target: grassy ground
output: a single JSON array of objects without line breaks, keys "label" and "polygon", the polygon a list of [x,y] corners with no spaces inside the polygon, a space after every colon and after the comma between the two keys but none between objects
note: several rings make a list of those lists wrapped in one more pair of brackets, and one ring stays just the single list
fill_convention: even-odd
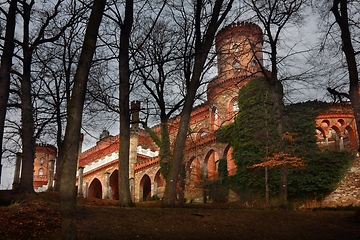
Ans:
[{"label": "grassy ground", "polygon": [[[228,239],[360,239],[360,221],[359,214],[355,214],[355,211],[333,210],[296,211],[261,210],[239,208],[236,203],[211,205],[212,204],[188,205],[183,208],[168,209],[159,207],[159,203],[151,202],[138,204],[136,208],[118,208],[115,201],[110,200],[88,199],[78,198],[78,239]],[[58,203],[58,196],[54,193],[42,193],[12,200],[10,205],[0,207],[0,239],[60,239],[60,215]]]}]

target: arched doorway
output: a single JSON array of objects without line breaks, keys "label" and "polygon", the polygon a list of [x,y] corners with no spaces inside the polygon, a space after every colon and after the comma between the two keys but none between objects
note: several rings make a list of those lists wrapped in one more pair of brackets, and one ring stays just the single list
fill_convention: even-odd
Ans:
[{"label": "arched doorway", "polygon": [[164,194],[165,188],[165,181],[161,173],[160,174],[160,170],[159,169],[155,176],[154,183],[154,195],[159,196],[157,197],[162,198]]},{"label": "arched doorway", "polygon": [[202,202],[203,200],[203,187],[201,184],[202,179],[203,181],[201,174],[201,168],[199,159],[196,157],[192,157],[188,162],[186,166],[186,179],[185,194],[185,198],[190,202]]},{"label": "arched doorway", "polygon": [[344,143],[345,149],[356,150],[358,145],[357,142],[356,133],[352,127],[348,126],[347,126],[344,131]]},{"label": "arched doorway", "polygon": [[102,187],[101,183],[99,179],[95,178],[91,183],[89,187],[88,193],[88,197],[91,198],[102,198]]},{"label": "arched doorway", "polygon": [[187,173],[187,181],[188,179],[187,185],[189,185],[189,187],[195,187],[200,185],[201,178],[201,174],[200,163],[198,159],[196,157],[189,161],[186,171]]},{"label": "arched doorway", "polygon": [[149,200],[151,197],[151,182],[150,178],[146,173],[141,180],[140,183],[140,200],[143,201]]},{"label": "arched doorway", "polygon": [[340,131],[336,126],[332,126],[329,130],[328,136],[328,140],[327,145],[328,143],[328,149],[331,150],[340,150],[341,146],[340,139]]},{"label": "arched doorway", "polygon": [[111,195],[112,199],[118,200],[119,198],[118,180],[118,170],[116,170],[111,174],[110,179],[110,183]]},{"label": "arched doorway", "polygon": [[218,175],[218,163],[219,157],[218,153],[213,150],[210,150],[207,155],[205,159],[206,168],[208,168],[205,171],[205,175],[208,180],[212,180],[217,179]]},{"label": "arched doorway", "polygon": [[233,148],[229,146],[228,145],[225,151],[225,156],[227,160],[227,164],[228,176],[231,176],[235,174],[237,169],[237,167],[234,160],[232,156],[233,150]]}]

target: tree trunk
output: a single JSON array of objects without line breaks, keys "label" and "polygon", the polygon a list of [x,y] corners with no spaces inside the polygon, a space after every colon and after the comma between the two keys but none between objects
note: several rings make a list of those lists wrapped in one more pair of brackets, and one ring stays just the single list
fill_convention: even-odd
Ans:
[{"label": "tree trunk", "polygon": [[21,81],[21,119],[22,125],[21,129],[22,145],[22,165],[21,178],[18,190],[25,193],[34,193],[33,184],[33,178],[34,174],[33,172],[34,166],[33,166],[35,154],[34,122],[33,115],[33,110],[31,92],[31,64],[32,60],[33,48],[29,46],[29,31],[30,17],[31,7],[26,3],[23,4],[24,10],[23,17],[24,21],[23,52],[23,75]]},{"label": "tree trunk", "polygon": [[356,122],[358,139],[358,151],[360,151],[360,107],[359,84],[359,78],[354,48],[353,48],[349,26],[348,17],[348,6],[347,8],[348,0],[334,0],[332,9],[331,9],[340,28],[341,32],[342,45],[342,49],[345,54],[346,58],[348,71],[349,75],[349,91],[350,99],[352,106]]},{"label": "tree trunk", "polygon": [[169,172],[169,168],[172,156],[172,154],[170,146],[170,138],[168,128],[168,119],[163,119],[160,124],[161,142],[159,157],[160,159],[160,170],[165,180],[167,180],[167,177]]},{"label": "tree trunk", "polygon": [[[13,0],[10,2],[9,11],[7,17],[5,39],[4,44],[3,53],[1,57],[0,76],[0,149],[2,149],[4,129],[8,98],[9,98],[10,78],[10,72],[12,64],[12,60],[14,47],[14,36],[16,21],[15,22],[17,4],[17,0]],[[0,185],[1,183],[1,171],[2,157],[2,153],[0,153]]]},{"label": "tree trunk", "polygon": [[[275,76],[270,78],[275,78],[276,80],[273,80],[272,85],[271,83],[274,104],[273,105],[277,123],[278,140],[279,146],[278,146],[280,151],[284,152],[285,148],[284,143],[282,138],[283,134],[283,124],[282,122],[284,105],[283,100],[283,91],[281,82],[277,80],[276,74],[277,74],[277,71],[275,71]],[[280,206],[283,210],[287,208],[287,166],[285,165],[281,165],[280,171],[280,175],[279,198],[279,202]]]},{"label": "tree trunk", "polygon": [[129,52],[129,43],[133,20],[133,0],[126,0],[125,13],[125,18],[124,23],[121,27],[119,62],[120,80],[119,93],[120,123],[119,160],[118,164],[119,172],[118,178],[119,182],[119,201],[118,205],[122,207],[129,207],[133,205],[130,191],[129,180],[129,160],[130,138],[130,111],[129,107],[130,81]]},{"label": "tree trunk", "polygon": [[[270,83],[270,88],[272,96],[273,102],[273,109],[275,114],[276,120],[278,137],[279,151],[285,151],[285,148],[283,140],[283,121],[282,123],[284,106],[283,97],[283,90],[282,83],[279,81],[277,73],[278,73],[277,64],[277,44],[275,40],[271,38],[270,40],[271,50],[271,76],[267,78]],[[282,165],[280,171],[279,199],[279,204],[281,208],[286,208],[287,204],[287,166]],[[270,31],[267,35],[271,35]]]},{"label": "tree trunk", "polygon": [[286,164],[282,164],[280,170],[280,179],[279,196],[279,204],[281,209],[286,210],[287,210],[287,166]]},{"label": "tree trunk", "polygon": [[96,48],[96,43],[98,31],[103,14],[106,2],[105,0],[95,0],[93,5],[86,32],[82,50],[74,79],[72,95],[68,105],[67,123],[64,140],[63,156],[61,169],[60,188],[61,225],[61,233],[62,239],[77,239],[76,214],[76,190],[75,186],[76,180],[76,174],[78,158],[80,133],[82,119],[82,115],[88,77],[92,59]]},{"label": "tree trunk", "polygon": [[165,194],[163,204],[168,207],[174,207],[176,198],[176,188],[183,158],[183,152],[185,148],[185,145],[188,132],[188,127],[193,104],[197,90],[200,84],[200,79],[207,56],[212,45],[217,30],[220,25],[231,8],[232,2],[234,1],[230,1],[221,15],[220,12],[223,8],[223,0],[217,0],[214,5],[210,23],[205,33],[205,37],[202,37],[201,30],[201,14],[203,6],[203,1],[199,0],[196,3],[195,30],[196,34],[195,47],[195,60],[193,70],[193,74],[190,81],[183,108],[180,115],[180,122],[174,148],[174,152],[170,166],[169,173],[165,190]]},{"label": "tree trunk", "polygon": [[269,208],[270,207],[269,196],[269,181],[268,172],[268,168],[266,165],[265,170],[265,190],[266,196],[265,194],[266,198],[266,208]]}]

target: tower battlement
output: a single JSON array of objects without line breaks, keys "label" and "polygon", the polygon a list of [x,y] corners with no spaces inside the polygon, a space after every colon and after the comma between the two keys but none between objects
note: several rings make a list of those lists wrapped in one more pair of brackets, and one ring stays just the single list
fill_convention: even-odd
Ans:
[{"label": "tower battlement", "polygon": [[257,36],[259,42],[260,40],[262,44],[263,38],[263,33],[261,28],[257,25],[253,23],[249,22],[236,22],[238,23],[233,23],[221,29],[218,33],[216,37],[216,44],[224,40],[226,40],[229,35],[236,34],[234,35],[253,36]]}]

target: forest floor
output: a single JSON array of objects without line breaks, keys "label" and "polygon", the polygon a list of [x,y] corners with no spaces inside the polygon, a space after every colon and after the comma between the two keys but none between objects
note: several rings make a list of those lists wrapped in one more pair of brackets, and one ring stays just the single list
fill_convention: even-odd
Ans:
[{"label": "forest floor", "polygon": [[[78,198],[77,223],[78,239],[205,239],[329,239],[360,239],[360,217],[359,210],[317,210],[295,211],[251,209],[240,208],[236,203],[224,204],[189,204],[182,208],[161,208],[159,202],[146,202],[137,204],[135,208],[120,208],[116,206],[117,201],[113,200],[90,199]],[[12,196],[6,197],[6,191],[0,191],[0,198],[0,226],[0,239],[60,239],[60,208],[58,202],[58,194],[51,192],[23,196],[16,199]]]}]

